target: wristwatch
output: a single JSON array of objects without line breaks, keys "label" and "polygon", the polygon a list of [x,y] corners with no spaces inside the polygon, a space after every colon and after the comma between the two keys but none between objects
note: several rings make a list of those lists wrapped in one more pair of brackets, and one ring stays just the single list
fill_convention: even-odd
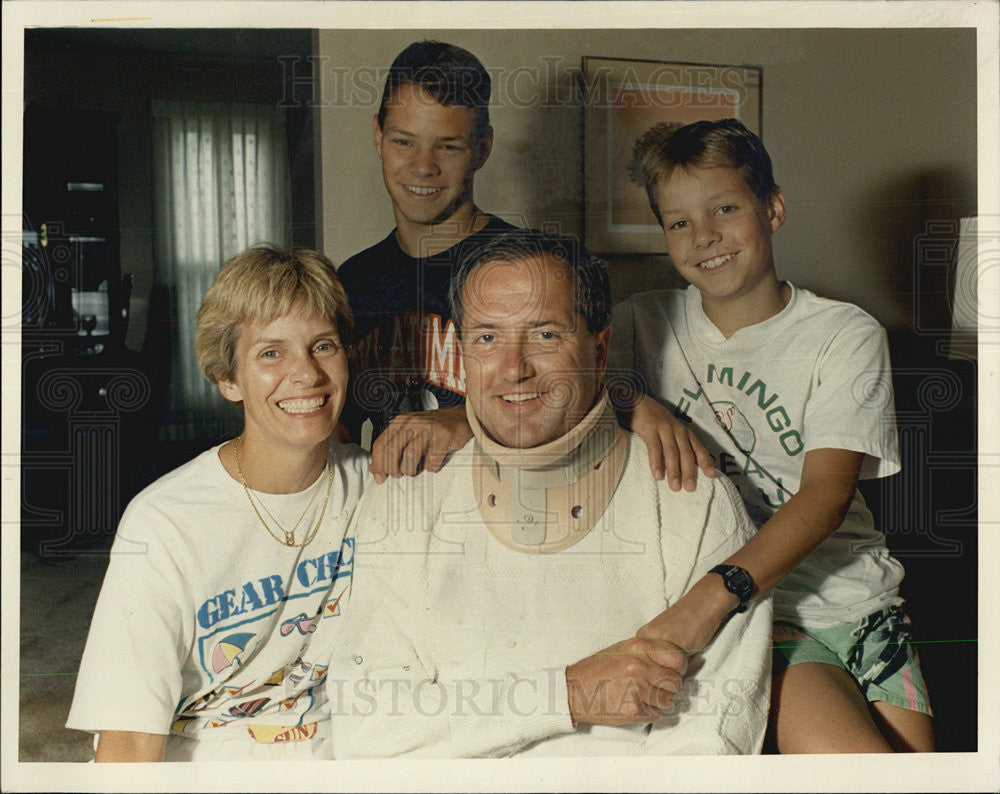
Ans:
[{"label": "wristwatch", "polygon": [[733,613],[741,613],[745,611],[754,589],[754,585],[751,575],[744,569],[734,565],[721,564],[712,568],[709,572],[719,574],[723,579],[725,588],[740,599],[740,604]]}]

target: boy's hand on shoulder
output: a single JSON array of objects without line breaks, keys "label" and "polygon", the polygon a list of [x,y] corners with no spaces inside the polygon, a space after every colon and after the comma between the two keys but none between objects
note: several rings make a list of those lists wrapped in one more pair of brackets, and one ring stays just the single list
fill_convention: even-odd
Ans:
[{"label": "boy's hand on shoulder", "polygon": [[466,444],[473,434],[467,420],[464,405],[434,410],[404,414],[396,417],[376,440],[373,446],[370,470],[376,482],[381,483],[389,477],[414,476],[425,470],[433,472],[440,471],[452,453]]},{"label": "boy's hand on shoulder", "polygon": [[654,479],[663,480],[665,475],[669,486],[674,491],[680,490],[682,482],[685,490],[691,491],[695,490],[698,468],[709,478],[715,477],[715,468],[711,457],[689,426],[672,416],[666,408],[647,395],[638,395],[632,410],[629,429],[641,438],[647,446],[650,468]]}]

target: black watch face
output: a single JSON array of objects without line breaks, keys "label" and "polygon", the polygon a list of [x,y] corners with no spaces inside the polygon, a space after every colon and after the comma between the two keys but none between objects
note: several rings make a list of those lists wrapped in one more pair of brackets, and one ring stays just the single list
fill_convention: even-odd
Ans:
[{"label": "black watch face", "polygon": [[750,584],[749,578],[745,571],[737,569],[739,570],[734,571],[730,579],[733,586],[740,591],[749,590]]}]

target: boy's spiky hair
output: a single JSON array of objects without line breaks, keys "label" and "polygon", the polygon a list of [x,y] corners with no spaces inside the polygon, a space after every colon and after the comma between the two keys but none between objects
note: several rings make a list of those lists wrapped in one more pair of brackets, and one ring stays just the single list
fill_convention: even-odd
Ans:
[{"label": "boy's spiky hair", "polygon": [[779,189],[773,177],[771,160],[760,138],[734,118],[718,121],[699,121],[685,125],[675,122],[660,122],[649,129],[637,140],[632,150],[627,169],[630,180],[646,190],[652,211],[663,225],[656,200],[656,187],[678,167],[695,167],[702,168],[725,167],[737,169],[760,201],[765,202]]},{"label": "boy's spiky hair", "polygon": [[475,112],[475,133],[477,138],[483,137],[489,129],[489,104],[491,93],[491,78],[476,56],[469,51],[451,44],[430,40],[413,42],[399,54],[391,65],[385,83],[378,113],[378,126],[383,129],[388,105],[401,85],[410,84],[420,87],[436,102],[446,106],[460,106],[472,108]]}]

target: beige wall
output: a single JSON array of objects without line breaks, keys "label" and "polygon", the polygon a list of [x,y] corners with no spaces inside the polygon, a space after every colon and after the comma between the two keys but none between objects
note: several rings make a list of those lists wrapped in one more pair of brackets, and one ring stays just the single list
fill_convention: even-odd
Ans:
[{"label": "beige wall", "polygon": [[[369,132],[387,66],[409,42],[426,37],[455,43],[476,53],[494,77],[492,120],[497,139],[492,156],[477,179],[477,202],[485,209],[518,223],[536,226],[551,224],[572,235],[582,232],[582,154],[580,110],[573,93],[582,55],[763,66],[763,133],[789,206],[789,220],[774,240],[779,276],[821,293],[857,303],[891,328],[915,327],[915,302],[920,302],[921,327],[946,310],[939,268],[924,268],[917,263],[918,237],[930,221],[948,222],[976,211],[976,78],[975,31],[958,29],[806,30],[656,30],[400,31],[320,30],[315,40],[321,61],[323,105],[316,117],[319,164],[317,219],[325,252],[337,262],[382,238],[394,225]],[[615,257],[611,263],[616,299],[634,291],[674,282],[666,257]]]}]

